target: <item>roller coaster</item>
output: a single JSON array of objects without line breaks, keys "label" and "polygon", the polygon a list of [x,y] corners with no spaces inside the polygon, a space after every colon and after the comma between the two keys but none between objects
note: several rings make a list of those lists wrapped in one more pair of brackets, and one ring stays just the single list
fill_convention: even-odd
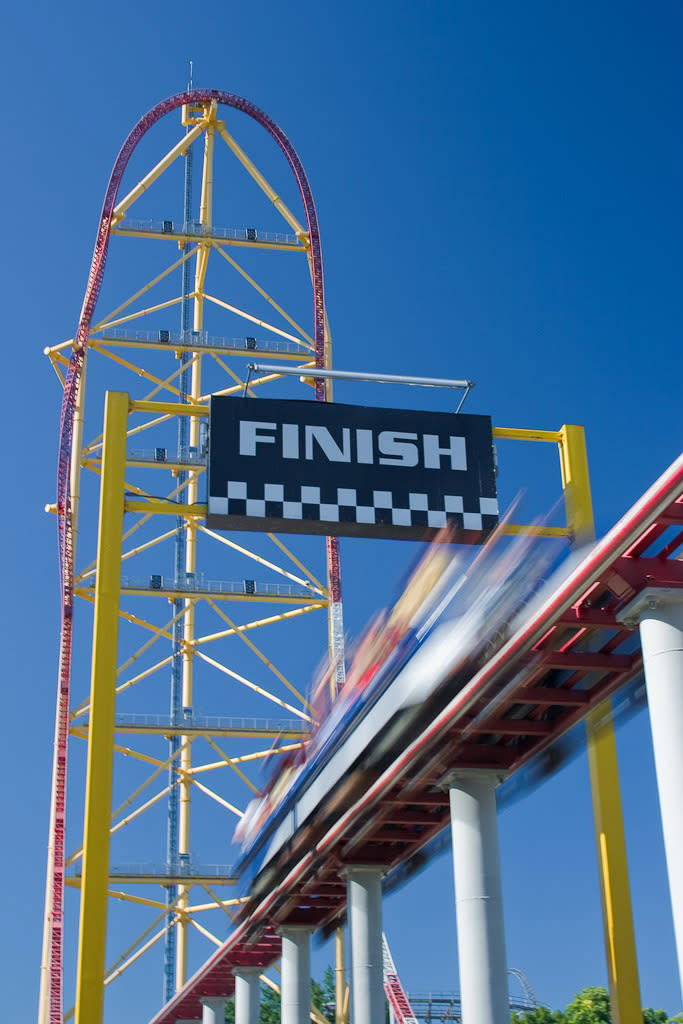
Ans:
[{"label": "roller coaster", "polygon": [[[357,771],[358,760],[390,719],[363,731],[368,715],[345,721],[343,745],[327,749],[317,777],[327,779],[307,814],[289,807],[268,831],[270,871],[255,870],[253,883],[234,901],[215,894],[214,886],[235,884],[235,872],[225,865],[209,870],[193,862],[189,842],[189,795],[196,787],[239,819],[244,811],[198,780],[203,771],[229,767],[255,792],[243,765],[301,749],[309,734],[312,707],[269,656],[249,639],[252,630],[326,609],[333,698],[344,689],[345,669],[339,552],[336,537],[325,538],[326,586],[277,536],[272,538],[289,567],[207,529],[197,482],[207,463],[201,437],[210,394],[243,394],[288,377],[273,371],[258,379],[238,374],[224,360],[253,358],[255,349],[280,360],[301,360],[300,375],[319,402],[332,401],[331,379],[314,374],[331,366],[331,340],[325,305],[320,233],[310,185],[296,152],[280,128],[253,104],[228,92],[192,89],[159,103],[136,124],[121,148],[106,190],[83,305],[74,338],[46,349],[63,389],[56,496],[61,625],[39,1020],[56,1024],[74,1013],[77,1024],[101,1021],[105,988],[162,938],[166,945],[164,1004],[152,1024],[196,1020],[233,993],[241,972],[262,972],[283,956],[283,1000],[291,995],[292,961],[283,951],[296,931],[341,930],[347,918],[354,942],[370,942],[371,979],[361,983],[354,973],[354,1000],[366,984],[369,1003],[356,1006],[355,1024],[366,1024],[381,973],[381,929],[361,934],[351,903],[351,873],[360,866],[388,889],[421,866],[455,814],[457,779],[490,779],[493,786],[536,763],[579,723],[605,717],[606,702],[644,672],[638,625],[663,594],[675,604],[683,586],[683,459],[679,459],[549,593],[514,619],[514,626],[455,674],[453,649],[445,669],[419,665],[426,697],[401,740]],[[293,232],[214,228],[212,217],[214,137],[220,137]],[[587,540],[592,526],[585,447],[580,427],[555,430],[493,428],[494,439],[550,443],[559,450],[568,525],[535,529],[543,537]],[[111,239],[125,235],[179,245],[182,257],[102,320],[94,321]],[[232,246],[245,251],[300,252],[305,258],[312,288],[313,324],[309,334],[226,250]],[[614,963],[630,956],[619,860],[619,829],[606,811],[608,748],[590,735],[597,815],[603,819],[603,905],[619,919],[612,935]],[[304,212],[304,228],[217,116],[219,105],[243,114],[264,128],[288,163]],[[115,869],[109,861],[110,837],[164,796],[168,799],[169,843],[166,865]],[[251,717],[253,706],[231,706],[229,715],[199,716],[192,703],[193,665],[209,666],[295,716],[284,724]],[[85,363],[89,352],[103,355],[153,389],[139,399],[111,390],[106,397],[104,434],[85,444]],[[185,221],[125,221],[129,209],[181,156],[186,162]],[[287,324],[286,331],[205,291],[209,253],[217,251]],[[163,926],[151,937],[154,921],[111,967],[104,969],[108,898],[159,909]],[[119,192],[130,158],[149,129],[174,110],[181,110],[185,134],[142,180],[120,200]],[[199,532],[288,582],[209,580],[198,571],[195,548]],[[82,845],[66,857],[68,736],[89,741]],[[116,715],[114,696],[169,664],[174,672],[170,715]],[[94,604],[92,691],[76,705],[71,695],[74,598]],[[83,467],[102,479],[97,559],[78,573],[75,565]],[[64,890],[67,883],[81,891],[75,1008],[64,1015]],[[277,678],[278,692],[253,682],[244,669],[207,656],[202,644],[237,636]],[[155,772],[118,808],[127,815],[116,823],[111,806],[113,753],[151,764]],[[121,563],[168,539],[176,546],[174,575],[121,576]],[[208,333],[203,321],[207,301],[266,330],[267,341]],[[121,312],[177,268],[183,275],[182,296],[121,317]],[[203,135],[205,143],[199,221],[191,219],[187,168],[193,144]],[[123,514],[135,520],[126,537],[158,515],[171,517],[175,527],[122,553]],[[177,453],[168,455],[168,435],[146,452],[126,450],[129,436],[181,422]],[[122,607],[123,598],[171,600],[175,616],[167,623],[151,623]],[[290,606],[276,614],[238,624],[220,610],[224,600]],[[133,331],[127,324],[138,316],[157,315],[176,303],[182,310],[181,330]],[[136,732],[170,743],[166,760],[115,745],[115,734]],[[161,638],[170,642],[172,654],[121,685],[117,676]],[[165,377],[120,357],[121,348],[175,357],[180,367]],[[126,479],[124,473],[163,469],[181,482],[163,497]],[[153,637],[118,665],[118,621],[146,629]],[[188,979],[187,939],[192,926],[218,948]],[[119,879],[162,885],[164,902],[112,891],[111,882]],[[226,754],[215,742],[220,736],[236,739],[270,738],[270,751]],[[224,942],[198,923],[197,914],[208,908],[231,919],[231,932]],[[209,356],[227,373],[229,385],[202,390],[201,365]],[[221,633],[197,634],[194,615],[203,602],[221,618]],[[126,810],[151,780],[167,771],[167,788],[131,813]],[[222,759],[210,765],[192,764],[190,744],[203,737]],[[189,903],[190,886],[203,886],[212,902],[198,907]],[[413,649],[390,678],[398,682],[416,655]],[[83,859],[83,871],[69,876],[65,869]],[[476,1020],[464,994],[464,1020]],[[287,1021],[301,1019],[301,998]],[[128,417],[141,414],[145,422],[131,428]],[[612,996],[620,999],[615,969]],[[504,955],[495,968],[505,978]],[[510,535],[523,528],[507,523]]]}]

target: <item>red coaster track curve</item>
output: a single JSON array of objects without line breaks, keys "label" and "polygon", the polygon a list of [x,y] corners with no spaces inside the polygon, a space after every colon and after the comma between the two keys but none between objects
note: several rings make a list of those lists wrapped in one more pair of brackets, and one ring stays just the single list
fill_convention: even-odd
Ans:
[{"label": "red coaster track curve", "polygon": [[[105,194],[84,299],[64,388],[60,424],[57,487],[59,570],[61,594],[61,618],[53,790],[54,813],[51,855],[48,870],[52,877],[49,947],[49,1024],[62,1024],[62,981],[64,849],[67,752],[73,609],[73,543],[70,484],[74,414],[91,324],[104,273],[115,205],[121,181],[131,155],[146,132],[165,115],[186,104],[218,103],[247,114],[265,129],[278,144],[295,176],[305,211],[309,239],[314,308],[314,338],[316,367],[325,365],[325,313],[323,268],[318,220],[310,185],[302,164],[294,148],[282,130],[269,116],[248,100],[224,91],[196,89],[174,95],[160,102],[139,120],[126,139],[115,162]],[[330,601],[339,603],[341,595],[338,543],[336,538],[327,538],[327,561]],[[315,399],[324,401],[326,397],[324,381],[317,379]]]}]

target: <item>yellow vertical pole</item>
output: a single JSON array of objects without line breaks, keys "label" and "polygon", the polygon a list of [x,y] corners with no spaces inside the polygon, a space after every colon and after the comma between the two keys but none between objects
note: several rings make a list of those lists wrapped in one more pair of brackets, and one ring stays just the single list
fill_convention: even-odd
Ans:
[{"label": "yellow vertical pole", "polygon": [[105,405],[95,599],[86,793],[75,1016],[75,1024],[97,1024],[102,1020],[104,986],[113,750],[122,538],[126,434],[129,398],[125,393],[107,392]]},{"label": "yellow vertical pole", "polygon": [[346,975],[345,962],[345,945],[344,926],[342,925],[335,929],[335,1024],[346,1024],[345,1003]]},{"label": "yellow vertical pole", "polygon": [[[181,776],[179,786],[178,845],[179,855],[190,855],[190,823],[191,787],[189,771],[191,767],[191,739],[186,736],[183,741],[179,762]],[[200,205],[200,224],[209,231],[212,224],[213,186],[213,162],[215,131],[216,107],[215,101],[205,111],[209,119],[204,138],[204,151]],[[186,601],[183,632],[184,641],[182,683],[182,702],[184,707],[191,707],[193,702],[193,660],[195,628],[195,600],[190,598]],[[187,956],[188,922],[185,912],[189,899],[189,886],[180,885],[178,889],[178,912],[176,959],[176,988],[180,989],[187,979]],[[193,317],[193,330],[203,331],[204,284],[211,243],[199,242],[196,259]],[[197,566],[197,530],[195,520],[189,519],[187,523],[185,568],[187,573],[195,574]],[[199,353],[193,362],[191,374],[190,396],[192,403],[199,404],[201,393],[202,360]],[[186,490],[188,504],[195,504],[198,496],[198,474],[191,469]],[[192,416],[189,420],[189,447],[199,447],[200,417]]]},{"label": "yellow vertical pole", "polygon": [[[612,1018],[614,1024],[642,1024],[642,1013],[620,788],[616,742],[610,701],[608,699],[586,718],[587,743],[601,893],[602,911]],[[560,456],[568,524],[574,531],[575,542],[594,540],[595,534],[584,429],[573,425],[563,427],[561,433]]]}]

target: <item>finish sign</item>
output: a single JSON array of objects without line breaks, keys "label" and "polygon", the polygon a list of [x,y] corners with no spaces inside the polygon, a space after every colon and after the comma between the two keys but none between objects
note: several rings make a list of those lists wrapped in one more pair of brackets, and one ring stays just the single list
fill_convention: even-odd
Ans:
[{"label": "finish sign", "polygon": [[498,516],[491,419],[486,416],[365,407],[301,400],[240,398],[214,395],[211,400],[209,432],[208,524],[209,528],[400,539],[427,539],[449,523],[456,527],[458,541],[476,543],[497,524]]}]

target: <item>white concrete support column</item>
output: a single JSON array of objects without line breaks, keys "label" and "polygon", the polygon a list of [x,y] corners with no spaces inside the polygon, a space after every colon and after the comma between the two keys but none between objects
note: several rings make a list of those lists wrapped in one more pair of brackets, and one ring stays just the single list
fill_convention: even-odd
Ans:
[{"label": "white concrete support column", "polygon": [[311,1006],[311,996],[310,947],[311,929],[304,926],[289,926],[281,929],[282,945],[281,976],[281,1024],[308,1024]]},{"label": "white concrete support column", "polygon": [[225,1018],[226,997],[210,997],[206,996],[201,998],[202,1010],[202,1024],[224,1024]]},{"label": "white concrete support column", "polygon": [[454,774],[448,781],[450,796],[461,1003],[463,1024],[509,1024],[510,1016],[499,855],[495,790],[500,778],[495,773],[483,770],[464,774]]},{"label": "white concrete support column", "polygon": [[259,1024],[260,1016],[260,1000],[261,996],[260,975],[263,969],[257,966],[233,968],[233,974],[235,978],[235,1024]]},{"label": "white concrete support column", "polygon": [[679,983],[683,986],[683,591],[669,588],[650,588],[642,592],[618,617],[628,623],[639,621],[645,675],[670,894],[679,968]]},{"label": "white concrete support column", "polygon": [[382,883],[383,868],[374,866],[355,866],[347,868],[347,912],[350,931],[351,953],[351,976],[354,1024],[381,1024],[385,1018],[383,978],[382,937]]}]

